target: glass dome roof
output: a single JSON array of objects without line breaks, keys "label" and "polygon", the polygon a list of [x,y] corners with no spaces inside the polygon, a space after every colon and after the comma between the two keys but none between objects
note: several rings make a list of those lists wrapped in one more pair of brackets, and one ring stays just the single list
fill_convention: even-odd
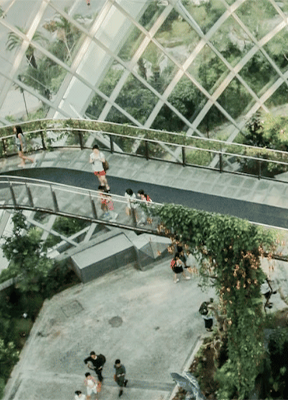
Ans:
[{"label": "glass dome roof", "polygon": [[256,0],[90,0],[90,6],[83,0],[0,0],[0,19],[1,49],[0,76],[0,122],[4,124],[25,119],[79,117],[125,123],[152,128],[186,132],[202,136],[209,136],[215,133],[235,137],[243,128],[247,120],[259,109],[268,112],[276,108],[286,108],[288,88],[288,1]]}]

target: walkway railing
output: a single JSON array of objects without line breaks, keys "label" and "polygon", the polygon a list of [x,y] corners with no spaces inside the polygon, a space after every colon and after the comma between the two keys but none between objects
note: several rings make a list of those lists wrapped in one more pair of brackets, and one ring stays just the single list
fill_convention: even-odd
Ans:
[{"label": "walkway railing", "polygon": [[[129,126],[96,121],[76,120],[39,120],[21,124],[27,139],[27,149],[31,151],[46,150],[51,150],[59,148],[69,148],[90,149],[92,144],[98,143],[101,149],[114,153],[167,162],[180,164],[184,166],[197,167],[223,172],[253,176],[258,178],[271,179],[285,182],[279,174],[288,171],[288,152],[228,143],[216,140],[192,137],[188,137],[184,134],[179,134],[145,129]],[[0,136],[0,155],[5,158],[16,154],[15,135]],[[12,131],[12,126],[0,129],[0,135]]]},{"label": "walkway railing", "polygon": [[[98,191],[93,191],[76,187],[28,178],[15,177],[9,176],[0,176],[0,197],[1,195],[0,209],[13,209],[38,211],[68,217],[72,217],[88,221],[136,231],[142,233],[150,233],[157,234],[158,218],[152,216],[148,210],[159,203],[151,203],[147,208],[142,206],[146,203],[135,198],[131,204],[125,197],[111,194],[104,194]],[[129,207],[130,212],[127,216],[127,207]]]}]

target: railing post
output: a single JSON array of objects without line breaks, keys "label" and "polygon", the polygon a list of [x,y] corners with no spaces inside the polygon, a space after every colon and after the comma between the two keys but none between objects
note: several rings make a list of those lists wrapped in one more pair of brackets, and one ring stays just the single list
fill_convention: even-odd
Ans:
[{"label": "railing post", "polygon": [[7,157],[7,148],[5,139],[3,139],[2,142],[3,148],[3,152],[6,157]]},{"label": "railing post", "polygon": [[223,171],[223,161],[222,152],[219,152],[219,170],[221,174]]},{"label": "railing post", "polygon": [[92,214],[94,219],[98,219],[97,212],[94,200],[93,200],[90,192],[89,191],[90,203],[91,201]]},{"label": "railing post", "polygon": [[258,160],[258,178],[260,181],[261,177],[261,160]]},{"label": "railing post", "polygon": [[44,137],[44,136],[42,129],[40,133],[41,137],[42,145],[43,150],[46,150],[47,149]]},{"label": "railing post", "polygon": [[110,140],[110,150],[112,154],[114,151],[114,145],[113,136],[111,135],[109,136]]},{"label": "railing post", "polygon": [[145,144],[145,157],[148,161],[149,159],[149,142],[145,140],[144,142]]},{"label": "railing post", "polygon": [[32,208],[33,206],[34,208],[34,204],[30,188],[28,186],[26,182],[25,185],[28,197],[29,202]]},{"label": "railing post", "polygon": [[135,208],[131,204],[130,202],[131,210],[131,214],[134,228],[135,227],[137,227],[137,222]]},{"label": "railing post", "polygon": [[80,149],[83,150],[84,146],[83,148],[83,141],[82,132],[78,131],[79,141],[80,145]]},{"label": "railing post", "polygon": [[50,187],[53,201],[54,209],[57,212],[59,212],[59,209],[57,200],[55,192],[53,190],[51,184]]},{"label": "railing post", "polygon": [[185,166],[186,164],[186,157],[185,148],[186,147],[182,146],[182,165]]},{"label": "railing post", "polygon": [[17,203],[15,193],[12,186],[11,182],[9,182],[9,185],[12,199],[14,206],[17,207]]}]

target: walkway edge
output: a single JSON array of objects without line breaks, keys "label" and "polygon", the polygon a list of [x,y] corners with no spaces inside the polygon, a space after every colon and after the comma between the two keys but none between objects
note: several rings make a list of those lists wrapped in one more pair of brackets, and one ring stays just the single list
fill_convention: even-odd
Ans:
[{"label": "walkway edge", "polygon": [[[183,368],[183,371],[188,371],[191,364],[196,355],[203,343],[205,336],[202,335],[197,337],[196,343],[192,351],[191,355],[188,359],[186,363]],[[176,384],[168,400],[173,400],[173,399],[176,395],[179,389],[179,386]]]}]

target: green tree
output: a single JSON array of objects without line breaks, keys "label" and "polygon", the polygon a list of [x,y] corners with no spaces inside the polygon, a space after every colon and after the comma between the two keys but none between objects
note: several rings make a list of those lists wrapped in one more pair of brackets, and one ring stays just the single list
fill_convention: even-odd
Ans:
[{"label": "green tree", "polygon": [[[8,37],[6,44],[6,46],[7,50],[12,51],[16,48],[18,48],[22,45],[23,41],[23,39],[13,32],[9,32]],[[26,51],[26,58],[28,63],[32,68],[36,69],[38,68],[36,60],[34,53],[34,48],[30,43]],[[33,36],[32,40],[35,41],[39,42],[43,42],[47,41],[47,37],[46,39],[41,33],[36,31]],[[24,29],[18,26],[17,27],[18,30],[25,34]]]},{"label": "green tree", "polygon": [[10,277],[18,277],[18,282],[17,284],[20,290],[24,292],[31,291],[40,291],[39,281],[47,276],[53,265],[52,260],[48,259],[45,251],[44,251],[42,243],[39,239],[39,235],[34,228],[27,231],[27,225],[25,216],[20,212],[16,212],[12,218],[14,224],[13,229],[13,234],[11,237],[7,237],[2,247],[4,255],[10,263],[8,269]]},{"label": "green tree", "polygon": [[19,358],[19,353],[16,349],[15,346],[12,342],[8,342],[7,345],[1,338],[0,341],[0,398],[2,398],[4,390],[5,384],[10,374],[12,368]]}]

